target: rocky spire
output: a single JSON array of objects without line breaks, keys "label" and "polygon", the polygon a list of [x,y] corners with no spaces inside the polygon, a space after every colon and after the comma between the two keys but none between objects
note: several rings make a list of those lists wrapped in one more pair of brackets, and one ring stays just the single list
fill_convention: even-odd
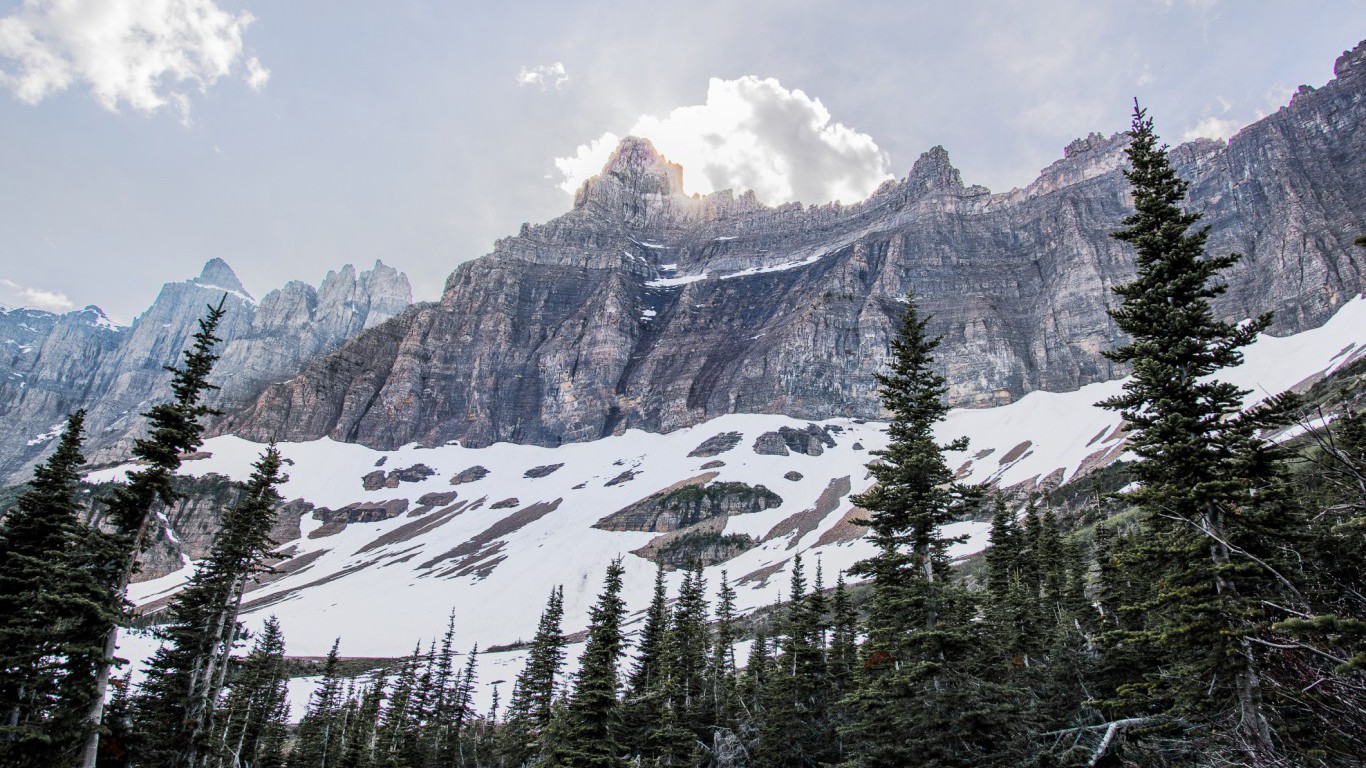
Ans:
[{"label": "rocky spire", "polygon": [[622,139],[600,173],[584,182],[575,195],[575,209],[588,208],[609,215],[620,215],[627,226],[638,227],[655,220],[657,214],[671,207],[672,200],[685,197],[682,186],[682,167],[665,159],[647,139],[631,136]]},{"label": "rocky spire", "polygon": [[953,191],[962,189],[963,185],[959,171],[952,166],[947,151],[941,146],[937,145],[920,156],[914,164],[906,180],[909,191],[912,196],[939,191]]},{"label": "rocky spire", "polygon": [[219,288],[251,298],[233,270],[223,259],[215,257],[209,260],[205,265],[200,275],[190,281],[196,284],[207,287]]}]

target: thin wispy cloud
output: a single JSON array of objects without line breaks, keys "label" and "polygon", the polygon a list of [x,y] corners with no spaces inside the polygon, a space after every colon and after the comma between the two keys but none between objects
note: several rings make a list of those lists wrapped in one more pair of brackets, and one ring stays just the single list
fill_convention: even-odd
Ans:
[{"label": "thin wispy cloud", "polygon": [[[752,190],[767,204],[793,202],[822,203],[834,200],[854,202],[865,198],[889,177],[890,159],[871,137],[834,120],[825,106],[799,89],[789,90],[775,79],[747,76],[732,80],[711,78],[705,104],[678,107],[664,116],[642,115],[628,133],[649,139],[662,154],[683,166],[686,191],[705,194],[721,189]],[[599,172],[620,138],[609,132],[577,148],[573,155],[556,158],[555,164],[562,175],[561,188],[571,193],[587,178]]]},{"label": "thin wispy cloud", "polygon": [[563,63],[558,61],[551,64],[531,67],[522,66],[518,74],[516,80],[519,85],[526,86],[537,86],[543,90],[549,87],[560,88],[569,82],[569,76]]},{"label": "thin wispy cloud", "polygon": [[268,80],[271,72],[254,57],[245,57],[243,34],[255,19],[250,12],[231,13],[220,8],[214,0],[66,0],[62,2],[27,1],[0,19],[0,84],[25,103],[34,104],[73,87],[84,87],[107,110],[118,111],[125,106],[148,115],[169,106],[188,121],[192,92],[202,92],[238,68],[250,88],[260,90]]},{"label": "thin wispy cloud", "polygon": [[54,312],[63,312],[71,310],[75,304],[63,293],[24,286],[6,278],[0,278],[0,287],[4,288],[8,298],[16,304]]}]

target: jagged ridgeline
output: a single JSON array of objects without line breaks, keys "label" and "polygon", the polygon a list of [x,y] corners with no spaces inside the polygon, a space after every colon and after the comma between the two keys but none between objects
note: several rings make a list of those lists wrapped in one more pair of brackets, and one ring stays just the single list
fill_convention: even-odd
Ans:
[{"label": "jagged ridgeline", "polygon": [[122,459],[141,424],[140,412],[168,394],[165,367],[175,362],[207,305],[224,298],[225,315],[217,331],[222,341],[212,383],[221,388],[209,395],[213,405],[228,411],[250,402],[268,384],[291,378],[307,360],[336,348],[347,339],[398,314],[412,302],[407,276],[379,262],[359,275],[351,265],[329,273],[317,288],[296,280],[267,293],[259,302],[250,295],[226,262],[211,258],[197,278],[165,284],[154,303],[128,327],[112,324],[96,306],[60,315],[30,309],[0,310],[0,417],[6,425],[0,432],[0,482],[25,482],[32,466],[50,448],[66,415],[81,407],[87,409],[88,453],[93,462]]},{"label": "jagged ridgeline", "polygon": [[[964,184],[941,147],[923,154],[904,179],[885,184],[869,200],[853,205],[765,207],[751,195],[685,196],[680,171],[642,140],[625,139],[600,175],[584,183],[569,213],[499,241],[491,254],[455,269],[439,302],[420,305],[309,364],[294,380],[271,386],[253,405],[229,419],[223,429],[254,439],[310,440],[325,436],[387,450],[410,442],[480,446],[502,441],[548,445],[591,440],[632,427],[662,432],[732,412],[781,413],[803,419],[879,415],[872,374],[885,365],[889,330],[911,285],[944,341],[940,362],[954,406],[1002,404],[1034,390],[1061,391],[1124,374],[1099,354],[1123,338],[1105,311],[1116,303],[1111,288],[1133,274],[1132,253],[1109,236],[1132,205],[1121,170],[1126,134],[1078,139],[1027,188],[998,193]],[[1236,320],[1275,310],[1277,335],[1315,327],[1363,288],[1363,268],[1351,245],[1366,217],[1366,187],[1359,161],[1366,153],[1366,64],[1361,47],[1337,60],[1336,78],[1319,89],[1303,88],[1284,108],[1221,142],[1200,139],[1173,149],[1172,164],[1191,184],[1189,203],[1211,227],[1210,253],[1243,253],[1214,309],[1221,318]]]}]

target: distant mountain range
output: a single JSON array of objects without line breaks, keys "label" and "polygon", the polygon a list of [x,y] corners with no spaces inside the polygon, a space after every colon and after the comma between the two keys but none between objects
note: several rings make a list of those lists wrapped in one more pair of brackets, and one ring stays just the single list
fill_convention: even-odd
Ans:
[{"label": "distant mountain range", "polygon": [[345,340],[398,314],[412,302],[407,276],[379,262],[359,275],[351,265],[329,273],[318,288],[295,280],[255,301],[224,261],[212,258],[197,278],[166,284],[152,305],[128,327],[115,325],[95,306],[60,315],[31,309],[0,309],[0,470],[0,479],[10,483],[26,481],[33,463],[43,456],[68,413],[87,408],[88,458],[125,458],[130,438],[144,425],[140,413],[153,403],[169,397],[169,379],[162,366],[174,364],[208,305],[224,299],[226,314],[219,329],[221,358],[211,380],[221,388],[210,397],[218,408],[230,410],[251,402],[266,385],[292,377],[307,360],[337,348]]}]

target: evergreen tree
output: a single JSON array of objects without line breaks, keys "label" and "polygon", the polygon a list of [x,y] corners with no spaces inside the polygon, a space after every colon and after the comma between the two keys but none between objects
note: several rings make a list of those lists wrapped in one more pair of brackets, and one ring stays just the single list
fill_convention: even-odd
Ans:
[{"label": "evergreen tree", "polygon": [[218,715],[219,733],[218,765],[224,768],[262,768],[281,765],[284,761],[282,751],[288,711],[287,692],[288,677],[284,663],[285,641],[277,619],[273,615],[266,620],[253,646],[231,679],[229,692]]},{"label": "evergreen tree", "polygon": [[625,614],[625,604],[621,597],[623,566],[619,557],[609,564],[603,590],[596,603],[590,610],[588,636],[573,691],[562,712],[556,713],[552,730],[556,737],[551,745],[549,765],[576,768],[604,768],[623,765],[623,750],[619,742],[620,704],[617,694],[618,683],[617,664],[623,652],[622,622]]},{"label": "evergreen tree", "polygon": [[110,540],[91,547],[90,570],[103,579],[104,597],[100,610],[109,619],[82,641],[91,644],[103,643],[102,658],[94,672],[93,690],[88,699],[87,721],[90,725],[80,762],[83,768],[94,768],[98,751],[98,725],[102,720],[103,704],[114,660],[119,616],[124,611],[124,596],[137,566],[137,557],[147,542],[153,518],[153,508],[158,502],[169,505],[180,497],[171,483],[181,463],[181,456],[198,448],[202,442],[203,418],[219,413],[203,402],[205,395],[216,387],[207,381],[216,360],[212,347],[221,340],[213,334],[225,313],[226,293],[217,306],[209,306],[179,367],[170,367],[173,401],[152,406],[144,415],[149,421],[149,435],[135,440],[132,453],[140,468],[128,473],[126,484],[118,485],[105,501],[104,520],[114,532]]},{"label": "evergreen tree", "polygon": [[550,721],[557,688],[557,679],[564,662],[566,640],[561,629],[563,613],[563,590],[561,586],[552,589],[532,643],[526,666],[515,680],[504,726],[498,734],[499,751],[506,765],[520,766],[545,751],[543,734]]},{"label": "evergreen tree", "polygon": [[385,767],[407,765],[417,740],[417,732],[421,715],[418,705],[419,671],[421,667],[421,646],[420,641],[401,667],[384,710],[376,741],[376,764]]},{"label": "evergreen tree", "polygon": [[333,645],[326,659],[320,684],[311,696],[308,709],[299,724],[295,743],[288,760],[289,768],[334,768],[339,763],[344,743],[342,715],[344,703],[342,681],[338,668],[339,639]]},{"label": "evergreen tree", "polygon": [[1213,376],[1242,360],[1241,351],[1272,321],[1269,313],[1242,324],[1215,321],[1210,302],[1226,290],[1214,277],[1239,259],[1238,254],[1205,257],[1208,227],[1191,230],[1201,216],[1181,209],[1188,186],[1173,170],[1144,110],[1135,105],[1127,172],[1137,209],[1113,236],[1136,247],[1137,278],[1114,289],[1123,303],[1109,314],[1132,341],[1106,354],[1113,361],[1132,364],[1134,370],[1122,393],[1100,404],[1120,412],[1129,426],[1129,448],[1138,458],[1129,471],[1140,487],[1128,496],[1141,512],[1142,533],[1126,560],[1148,589],[1135,609],[1143,614],[1142,628],[1126,640],[1159,650],[1161,664],[1133,671],[1139,676],[1118,691],[1133,713],[1165,715],[1200,739],[1228,733],[1236,743],[1210,748],[1239,750],[1251,764],[1268,764],[1277,758],[1273,719],[1264,699],[1261,665],[1250,636],[1269,621],[1262,600],[1294,587],[1274,566],[1273,540],[1287,533],[1290,522],[1276,496],[1275,451],[1257,435],[1259,429],[1275,422],[1288,401],[1276,398],[1266,407],[1244,412],[1241,405],[1247,392]]},{"label": "evergreen tree", "polygon": [[111,618],[100,606],[101,584],[84,561],[92,544],[98,545],[101,537],[80,522],[79,488],[84,411],[69,416],[55,452],[36,469],[30,486],[0,523],[0,763],[7,765],[61,766],[70,764],[77,755],[87,732],[86,713],[92,693],[93,672],[102,656],[102,644],[83,642],[92,628]]},{"label": "evergreen tree", "polygon": [[664,567],[661,562],[657,567],[654,588],[637,644],[634,664],[626,682],[626,693],[622,707],[621,742],[628,751],[639,756],[646,763],[654,763],[665,750],[661,737],[672,737],[675,724],[670,723],[671,728],[662,728],[670,698],[669,678],[670,616]]},{"label": "evergreen tree", "polygon": [[793,558],[790,597],[782,625],[782,636],[775,666],[771,671],[764,695],[764,714],[760,737],[760,750],[755,756],[755,764],[761,767],[816,766],[828,761],[830,748],[834,742],[833,734],[828,732],[829,719],[824,699],[828,689],[822,648],[819,643],[820,601],[807,592],[801,556]]},{"label": "evergreen tree", "polygon": [[674,610],[670,647],[671,688],[673,715],[688,734],[689,746],[710,737],[708,703],[706,696],[710,632],[707,625],[708,607],[706,600],[706,584],[700,566],[696,566],[684,578]]},{"label": "evergreen tree", "polygon": [[383,702],[386,679],[383,674],[379,674],[364,691],[357,706],[354,720],[346,733],[339,768],[375,768],[375,743],[379,714]]},{"label": "evergreen tree", "polygon": [[737,684],[735,652],[736,631],[735,627],[736,611],[735,606],[736,592],[729,582],[727,572],[722,570],[714,626],[715,635],[708,670],[707,683],[711,710],[709,724],[712,728],[735,730]]},{"label": "evergreen tree", "polygon": [[255,464],[241,499],[225,516],[209,557],[200,563],[188,585],[173,598],[169,609],[170,621],[157,632],[163,643],[149,663],[141,690],[134,702],[134,725],[145,734],[146,753],[139,756],[139,765],[196,768],[205,765],[212,748],[210,737],[215,733],[214,716],[232,652],[241,631],[237,618],[250,577],[261,571],[272,543],[269,536],[281,498],[275,488],[286,479],[280,474],[281,456],[272,444]]},{"label": "evergreen tree", "polygon": [[872,578],[867,634],[857,689],[848,700],[851,722],[843,733],[850,766],[983,766],[1001,762],[1017,724],[1014,697],[997,685],[982,653],[987,644],[982,629],[974,622],[975,604],[965,589],[950,582],[947,548],[952,541],[941,533],[942,526],[976,509],[981,490],[956,483],[943,451],[966,449],[965,439],[941,447],[932,430],[947,415],[945,379],[934,370],[932,354],[940,339],[926,337],[927,319],[920,319],[913,297],[909,297],[898,336],[892,342],[891,372],[877,376],[884,407],[891,415],[888,445],[869,466],[877,485],[851,500],[871,513],[868,524],[877,555],[856,565],[853,572]]},{"label": "evergreen tree", "polygon": [[831,634],[827,657],[828,670],[832,749],[834,762],[841,762],[847,757],[843,741],[843,732],[849,728],[851,722],[844,702],[854,690],[858,660],[857,635],[857,612],[849,597],[843,572],[837,578],[831,605]]}]

